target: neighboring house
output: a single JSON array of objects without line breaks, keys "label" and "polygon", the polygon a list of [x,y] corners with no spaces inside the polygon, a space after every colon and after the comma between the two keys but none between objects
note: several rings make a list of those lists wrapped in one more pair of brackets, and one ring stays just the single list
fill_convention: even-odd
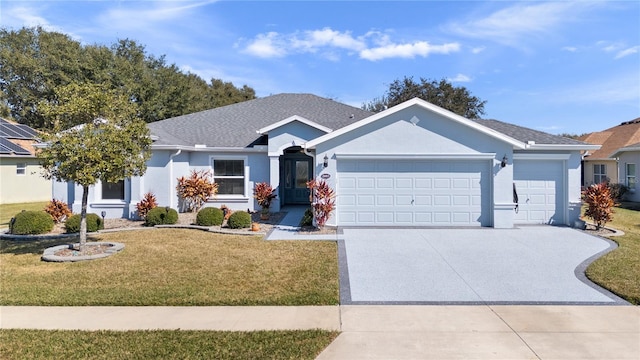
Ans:
[{"label": "neighboring house", "polygon": [[52,182],[42,176],[42,169],[35,154],[34,144],[38,143],[38,135],[35,130],[26,125],[19,124],[0,118],[0,204],[34,202],[38,202],[51,200]]},{"label": "neighboring house", "polygon": [[[279,94],[148,124],[154,141],[146,175],[116,184],[98,184],[90,189],[89,212],[105,212],[108,217],[135,217],[135,206],[147,191],[154,192],[160,206],[180,207],[176,193],[177,178],[188,175],[191,170],[211,170],[213,180],[219,185],[217,197],[209,201],[207,206],[226,206],[239,210],[259,210],[251,193],[256,182],[268,182],[276,189],[278,196],[272,205],[272,211],[279,211],[282,206],[310,203],[306,182],[313,178],[324,179],[336,190],[336,210],[326,225],[333,226],[482,226],[510,228],[517,224],[546,224],[573,225],[578,218],[581,204],[580,193],[581,152],[595,150],[600,147],[493,120],[470,120],[419,99],[411,100],[376,114],[310,94]],[[77,213],[80,205],[81,187],[55,183],[56,198],[66,197]],[[514,186],[519,198],[517,212],[514,203]]]},{"label": "neighboring house", "polygon": [[602,145],[600,149],[586,152],[584,156],[583,170],[584,172],[582,185],[587,186],[605,181],[613,183],[624,183],[624,179],[617,175],[625,172],[618,169],[618,162],[615,156],[613,156],[614,152],[623,147],[640,142],[640,117],[633,120],[621,123],[620,125],[598,132],[587,134],[580,137],[579,140],[592,144]]},{"label": "neighboring house", "polygon": [[619,175],[619,182],[627,186],[629,190],[625,197],[626,200],[640,202],[640,190],[638,187],[638,179],[640,179],[640,142],[619,149],[611,156],[618,159]]}]

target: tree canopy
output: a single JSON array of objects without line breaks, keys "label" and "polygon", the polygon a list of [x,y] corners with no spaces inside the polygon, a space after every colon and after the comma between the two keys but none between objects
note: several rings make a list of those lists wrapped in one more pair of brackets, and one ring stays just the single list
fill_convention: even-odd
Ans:
[{"label": "tree canopy", "polygon": [[164,56],[157,57],[147,53],[144,46],[128,39],[119,40],[110,46],[96,45],[84,45],[65,34],[49,31],[36,27],[17,30],[0,29],[0,115],[10,115],[19,122],[40,129],[51,129],[46,117],[37,105],[41,100],[55,102],[55,89],[65,85],[90,83],[103,84],[106,88],[120,91],[127,95],[130,102],[135,104],[139,117],[146,122],[150,122],[248,100],[255,98],[255,91],[246,85],[240,88],[219,79],[213,79],[208,83],[196,74],[184,72],[174,64],[167,64]]},{"label": "tree canopy", "polygon": [[472,119],[477,118],[484,114],[484,106],[486,102],[472,95],[465,87],[459,86],[453,86],[449,81],[442,79],[438,81],[421,78],[418,83],[411,77],[405,77],[401,80],[397,79],[390,84],[388,89],[382,97],[377,98],[362,106],[363,109],[374,112],[379,112],[416,97],[453,112],[464,117]]},{"label": "tree canopy", "polygon": [[116,182],[129,177],[142,175],[146,170],[146,163],[150,156],[151,139],[147,126],[137,115],[135,104],[129,103],[127,95],[108,88],[104,85],[88,84],[80,85],[72,84],[61,87],[54,92],[56,102],[39,102],[38,107],[43,109],[47,123],[52,125],[56,130],[62,130],[45,138],[47,146],[38,152],[38,156],[45,171],[46,177],[61,181],[71,181],[83,187],[80,233],[81,252],[86,242],[86,213],[89,187],[99,181]]}]

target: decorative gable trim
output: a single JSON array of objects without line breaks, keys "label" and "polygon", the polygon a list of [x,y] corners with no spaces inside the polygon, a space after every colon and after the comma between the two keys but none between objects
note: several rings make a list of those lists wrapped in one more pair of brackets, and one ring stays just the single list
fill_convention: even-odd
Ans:
[{"label": "decorative gable trim", "polygon": [[377,121],[390,115],[413,106],[418,106],[432,112],[440,115],[448,119],[469,127],[489,136],[505,142],[511,145],[516,149],[525,149],[526,145],[522,142],[489,128],[472,121],[454,113],[418,98],[414,98],[405,102],[388,109],[352,124],[317,138],[306,143],[306,149],[314,149],[317,145],[364,126]]},{"label": "decorative gable trim", "polygon": [[302,123],[306,125],[317,129],[326,133],[332,132],[333,130],[329,128],[307,119],[298,115],[294,115],[290,117],[270,125],[257,130],[257,134],[263,135],[273,130],[293,122],[297,121]]}]

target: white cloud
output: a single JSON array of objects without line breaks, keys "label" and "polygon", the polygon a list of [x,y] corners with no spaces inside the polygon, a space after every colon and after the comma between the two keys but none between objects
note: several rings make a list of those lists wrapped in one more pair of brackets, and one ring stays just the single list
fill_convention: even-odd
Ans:
[{"label": "white cloud", "polygon": [[482,52],[487,48],[483,46],[479,47],[476,47],[471,49],[471,52],[474,54],[478,54]]},{"label": "white cloud", "polygon": [[274,32],[270,32],[266,34],[260,34],[246,47],[245,52],[251,55],[263,58],[284,57],[287,53],[283,43],[281,45],[278,33]]},{"label": "white cloud", "polygon": [[579,49],[576,47],[570,46],[566,46],[562,48],[563,51],[574,52],[575,52]]},{"label": "white cloud", "polygon": [[640,110],[640,83],[637,78],[637,73],[632,73],[628,74],[622,74],[604,79],[596,79],[590,82],[584,83],[576,83],[574,86],[553,91],[549,94],[548,98],[558,103],[595,104],[609,105],[614,104],[629,104]]},{"label": "white cloud", "polygon": [[640,50],[640,46],[635,46],[633,47],[632,47],[619,51],[614,58],[617,59],[619,59],[627,56],[630,55],[638,53]]},{"label": "white cloud", "polygon": [[472,80],[473,79],[468,76],[460,73],[453,78],[449,78],[449,81],[452,82],[471,82]]},{"label": "white cloud", "polygon": [[387,58],[413,58],[417,56],[426,57],[433,53],[442,54],[447,54],[459,51],[461,46],[457,43],[448,43],[441,45],[431,45],[425,41],[421,41],[410,44],[391,44],[377,48],[365,49],[360,52],[360,57],[367,60],[375,61]]},{"label": "white cloud", "polygon": [[40,15],[41,12],[45,12],[46,8],[39,8],[23,6],[17,6],[13,7],[8,7],[4,9],[4,14],[2,18],[2,26],[17,28],[26,27],[35,27],[39,26],[48,31],[52,31],[64,33],[75,39],[79,39],[78,36],[67,31],[63,31],[60,27],[52,25],[46,18]]},{"label": "white cloud", "polygon": [[445,27],[445,29],[464,36],[474,38],[481,38],[516,47],[525,47],[526,42],[529,38],[553,33],[557,28],[571,20],[577,19],[580,13],[597,4],[596,2],[551,2],[547,3],[521,3],[496,11],[485,17],[478,19],[474,18],[464,22],[455,22]]},{"label": "white cloud", "polygon": [[253,39],[247,42],[243,52],[256,56],[266,58],[281,57],[296,53],[319,53],[326,58],[332,61],[338,61],[340,57],[338,50],[346,50],[349,55],[358,54],[360,58],[373,61],[389,58],[413,58],[417,56],[425,57],[431,54],[447,54],[459,51],[461,46],[457,43],[446,43],[439,45],[432,45],[426,41],[416,41],[412,43],[393,43],[390,39],[389,35],[375,31],[371,31],[361,36],[354,36],[348,31],[342,32],[328,28],[298,32],[290,34],[281,34],[274,32],[259,34]]}]

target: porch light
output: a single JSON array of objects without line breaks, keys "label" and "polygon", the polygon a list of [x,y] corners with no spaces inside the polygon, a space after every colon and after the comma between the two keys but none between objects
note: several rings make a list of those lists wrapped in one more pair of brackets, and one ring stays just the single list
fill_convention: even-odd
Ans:
[{"label": "porch light", "polygon": [[323,165],[324,168],[328,167],[328,163],[329,159],[327,155],[325,153]]},{"label": "porch light", "polygon": [[501,167],[503,168],[506,167],[508,159],[506,155],[507,154],[505,154],[502,159],[501,163]]},{"label": "porch light", "polygon": [[106,211],[102,210],[104,211],[101,211],[102,223],[104,227],[104,223],[106,215]]}]

